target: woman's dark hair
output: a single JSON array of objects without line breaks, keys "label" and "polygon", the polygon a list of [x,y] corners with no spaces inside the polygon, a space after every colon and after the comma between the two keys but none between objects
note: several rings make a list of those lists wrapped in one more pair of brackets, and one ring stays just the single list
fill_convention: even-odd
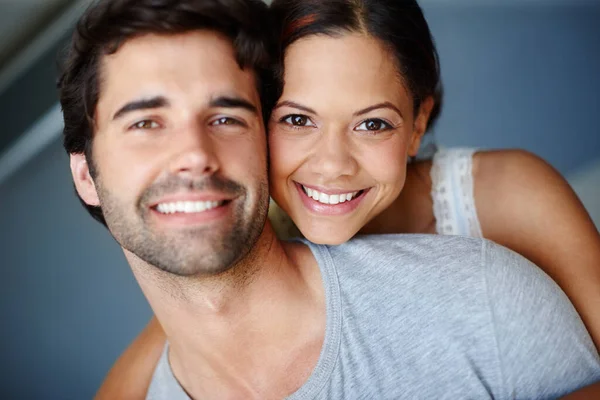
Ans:
[{"label": "woman's dark hair", "polygon": [[271,11],[276,37],[279,41],[279,61],[276,70],[277,83],[271,94],[270,102],[276,101],[282,95],[283,83],[283,61],[287,47],[296,41],[304,37],[317,34],[335,36],[345,33],[365,33],[381,41],[395,56],[399,70],[413,97],[415,114],[419,110],[421,103],[430,96],[434,97],[435,104],[430,117],[428,129],[432,126],[440,113],[442,101],[442,89],[438,54],[430,31],[421,9],[416,0],[272,0]]},{"label": "woman's dark hair", "polygon": [[[258,89],[263,97],[263,80],[267,80],[271,72],[270,57],[273,51],[269,26],[269,15],[267,6],[261,0],[97,0],[83,15],[75,28],[67,54],[60,68],[58,83],[59,95],[64,117],[64,147],[69,154],[85,154],[92,177],[96,173],[93,161],[92,148],[94,129],[94,116],[100,93],[100,67],[103,56],[114,53],[129,39],[149,33],[170,35],[205,29],[219,32],[231,38],[240,67],[255,70]],[[101,208],[87,205],[80,197],[82,203],[96,220],[106,225]]]}]

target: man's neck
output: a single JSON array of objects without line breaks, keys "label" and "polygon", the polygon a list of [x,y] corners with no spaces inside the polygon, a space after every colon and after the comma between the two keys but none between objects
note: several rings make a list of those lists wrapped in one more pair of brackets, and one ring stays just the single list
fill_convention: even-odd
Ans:
[{"label": "man's neck", "polygon": [[[223,399],[228,392],[232,397],[264,398],[268,395],[282,397],[294,391],[307,379],[317,362],[325,332],[325,303],[323,286],[318,266],[308,247],[297,243],[283,243],[276,238],[268,222],[252,252],[227,274],[213,278],[181,278],[130,262],[140,285],[167,335],[170,345],[170,361],[175,374],[186,390],[197,397],[208,398],[215,392]],[[273,382],[282,382],[281,387],[273,387]]]}]

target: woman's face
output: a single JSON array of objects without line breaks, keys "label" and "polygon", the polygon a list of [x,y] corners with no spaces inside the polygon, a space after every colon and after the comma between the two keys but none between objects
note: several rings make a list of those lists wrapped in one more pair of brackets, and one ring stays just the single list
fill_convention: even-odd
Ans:
[{"label": "woman's face", "polygon": [[299,40],[287,48],[284,64],[284,91],[273,111],[269,126],[271,196],[290,216],[306,238],[316,243],[337,244],[345,242],[357,233],[364,225],[390,205],[398,196],[404,184],[408,155],[416,155],[429,113],[424,111],[414,118],[412,94],[405,88],[394,58],[375,38],[357,34],[346,34],[335,37],[316,35]]}]

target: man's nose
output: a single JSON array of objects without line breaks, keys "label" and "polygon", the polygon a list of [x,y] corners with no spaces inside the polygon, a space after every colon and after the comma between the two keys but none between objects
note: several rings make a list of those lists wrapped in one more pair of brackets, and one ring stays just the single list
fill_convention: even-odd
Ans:
[{"label": "man's nose", "polygon": [[182,131],[172,140],[177,140],[177,151],[170,164],[170,173],[180,175],[186,175],[190,177],[206,175],[211,175],[218,171],[220,167],[215,149],[214,138],[206,130],[199,126],[195,125],[189,127]]}]

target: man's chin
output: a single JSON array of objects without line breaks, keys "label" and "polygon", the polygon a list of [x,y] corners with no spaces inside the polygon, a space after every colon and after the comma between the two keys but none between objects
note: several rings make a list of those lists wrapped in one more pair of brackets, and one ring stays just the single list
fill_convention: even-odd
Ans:
[{"label": "man's chin", "polygon": [[156,243],[152,246],[148,246],[148,242],[143,246],[127,251],[131,256],[153,268],[171,274],[182,277],[212,277],[225,273],[231,269],[247,254],[248,250],[240,242],[235,248],[224,246],[223,242],[214,240],[191,240],[187,237],[188,241],[182,238],[178,240],[166,240]]},{"label": "man's chin", "polygon": [[222,266],[214,265],[208,265],[201,263],[191,263],[188,265],[179,265],[175,267],[163,265],[152,265],[161,271],[182,278],[214,278],[227,273],[233,269],[233,265]]}]

